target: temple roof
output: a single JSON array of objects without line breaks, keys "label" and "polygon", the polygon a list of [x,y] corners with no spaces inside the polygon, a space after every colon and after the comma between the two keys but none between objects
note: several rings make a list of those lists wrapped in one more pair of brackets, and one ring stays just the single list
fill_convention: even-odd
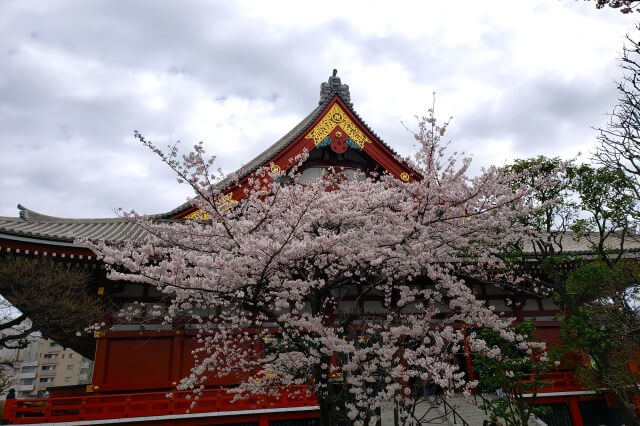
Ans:
[{"label": "temple roof", "polygon": [[[360,116],[353,108],[348,85],[342,84],[340,79],[337,75],[337,70],[333,69],[333,75],[325,82],[321,83],[320,92],[320,99],[317,107],[315,108],[293,128],[277,141],[240,168],[216,184],[217,189],[223,190],[248,176],[259,168],[267,164],[312,127],[335,98],[338,97],[351,114],[356,117],[369,133],[377,139],[395,157],[399,157],[396,151],[383,141],[380,137]],[[171,218],[178,214],[187,210],[193,206],[193,201],[188,201],[174,209],[158,216],[164,218]]]},{"label": "temple roof", "polygon": [[[574,233],[568,231],[562,240],[562,247],[563,253],[568,254],[590,255],[595,252],[592,244],[586,237],[577,238]],[[630,232],[625,235],[624,246],[626,252],[640,252],[640,235],[634,232]],[[616,232],[608,236],[604,244],[604,249],[614,252],[620,249],[620,234]],[[599,234],[593,231],[590,238],[594,243],[598,242]],[[531,243],[524,246],[526,251],[531,248]]]},{"label": "temple roof", "polygon": [[0,217],[0,234],[6,234],[28,238],[42,239],[57,242],[72,242],[78,238],[101,239],[112,241],[141,238],[147,233],[137,224],[125,218],[97,218],[85,219],[63,218],[44,215],[29,209],[19,204],[19,217]]}]

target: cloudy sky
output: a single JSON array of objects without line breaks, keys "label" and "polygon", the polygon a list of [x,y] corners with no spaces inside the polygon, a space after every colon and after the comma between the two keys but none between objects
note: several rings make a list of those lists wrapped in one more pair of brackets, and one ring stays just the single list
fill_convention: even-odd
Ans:
[{"label": "cloudy sky", "polygon": [[620,77],[617,62],[626,33],[632,29],[635,17],[608,10],[597,11],[592,2],[569,0],[511,1],[294,1],[116,1],[0,0],[0,216],[17,216],[16,203],[47,214],[71,217],[111,217],[118,206],[146,213],[165,212],[182,203],[190,192],[178,184],[169,170],[133,139],[134,128],[163,147],[180,139],[187,148],[202,139],[224,171],[232,171],[277,140],[318,104],[319,86],[336,67],[343,82],[349,84],[355,109],[383,139],[404,156],[414,152],[413,140],[400,122],[410,123],[431,104],[431,92],[437,91],[437,116],[454,116],[449,137],[456,148],[473,154],[475,167],[504,163],[510,159],[538,155],[571,157],[592,151],[596,133],[592,128],[602,126],[616,99],[614,81]]}]

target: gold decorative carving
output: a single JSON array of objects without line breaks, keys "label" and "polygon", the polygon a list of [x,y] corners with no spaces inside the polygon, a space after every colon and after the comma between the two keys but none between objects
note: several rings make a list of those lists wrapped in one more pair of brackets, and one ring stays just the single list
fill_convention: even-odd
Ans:
[{"label": "gold decorative carving", "polygon": [[408,182],[410,178],[410,175],[408,173],[404,172],[403,171],[400,175],[401,180],[405,182]]},{"label": "gold decorative carving", "polygon": [[316,125],[306,136],[307,139],[313,139],[316,146],[324,140],[335,127],[337,123],[340,123],[340,127],[347,133],[348,137],[352,139],[362,150],[366,144],[371,142],[367,137],[349,117],[337,103],[336,102]]},{"label": "gold decorative carving", "polygon": [[[187,220],[196,220],[205,221],[210,219],[210,216],[205,212],[199,209],[183,217],[182,219]],[[218,205],[225,209],[230,209],[235,201],[233,199],[233,192],[230,192],[220,197],[218,201]]]},{"label": "gold decorative carving", "polygon": [[272,164],[270,168],[271,173],[275,173],[273,174],[279,173],[281,172],[281,168],[276,164]]},{"label": "gold decorative carving", "polygon": [[209,219],[209,215],[200,209],[197,210],[183,217],[184,220],[207,220]]}]

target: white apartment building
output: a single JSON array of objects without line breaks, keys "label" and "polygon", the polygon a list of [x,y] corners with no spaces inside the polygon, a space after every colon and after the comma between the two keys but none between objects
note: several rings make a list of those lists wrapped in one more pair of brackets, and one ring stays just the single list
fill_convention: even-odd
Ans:
[{"label": "white apartment building", "polygon": [[26,348],[23,357],[18,354],[19,360],[13,365],[17,381],[16,398],[31,398],[45,395],[47,388],[90,384],[94,362],[81,356],[70,349],[66,349],[51,340],[43,340],[32,344],[35,348]]}]

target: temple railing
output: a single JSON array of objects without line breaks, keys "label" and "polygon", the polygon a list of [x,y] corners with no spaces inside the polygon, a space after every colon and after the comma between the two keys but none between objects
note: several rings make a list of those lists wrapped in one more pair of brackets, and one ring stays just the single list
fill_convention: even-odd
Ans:
[{"label": "temple railing", "polygon": [[[583,391],[586,389],[581,385],[580,385],[575,375],[575,372],[549,372],[537,375],[537,379],[544,382],[538,389],[538,395],[542,397],[545,393],[556,392],[568,392]],[[525,383],[531,382],[535,380],[535,374],[525,374],[523,381]]]},{"label": "temple railing", "polygon": [[[8,399],[5,403],[3,419],[14,424],[84,421],[153,416],[165,416],[204,413],[215,413],[219,416],[227,412],[231,415],[251,415],[252,411],[264,413],[273,412],[281,412],[285,408],[296,408],[301,418],[306,418],[317,409],[317,398],[303,386],[290,386],[274,395],[251,396],[231,402],[235,397],[224,389],[211,389],[202,391],[198,397],[197,403],[193,405],[195,394],[190,391],[175,391],[169,394],[164,392],[92,395],[88,396],[54,397],[38,399]],[[308,407],[308,410],[299,410],[303,407]]]}]

